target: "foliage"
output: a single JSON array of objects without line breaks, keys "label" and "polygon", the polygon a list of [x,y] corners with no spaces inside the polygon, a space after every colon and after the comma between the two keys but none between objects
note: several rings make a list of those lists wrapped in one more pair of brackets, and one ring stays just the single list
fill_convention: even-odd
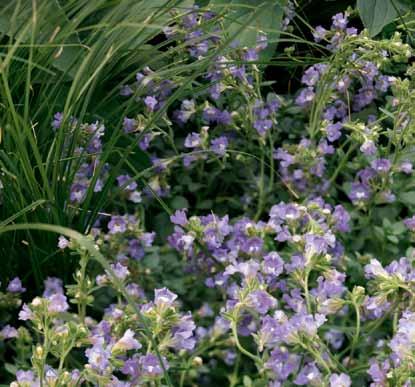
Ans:
[{"label": "foliage", "polygon": [[357,0],[357,7],[362,18],[364,24],[368,29],[371,36],[374,36],[380,33],[384,27],[391,23],[400,15],[410,10],[413,6],[409,2],[402,0]]}]

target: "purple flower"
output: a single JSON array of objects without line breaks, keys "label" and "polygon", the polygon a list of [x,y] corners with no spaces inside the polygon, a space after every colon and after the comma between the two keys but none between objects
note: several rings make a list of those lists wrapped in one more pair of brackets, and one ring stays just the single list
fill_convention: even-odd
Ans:
[{"label": "purple flower", "polygon": [[332,25],[335,29],[344,30],[347,26],[348,22],[348,18],[346,13],[338,13],[332,17]]},{"label": "purple flower", "polygon": [[305,267],[305,259],[303,255],[297,254],[293,254],[295,255],[292,255],[290,262],[285,264],[285,268],[288,273],[294,272],[295,270],[302,269]]},{"label": "purple flower", "polygon": [[22,321],[31,320],[33,317],[33,313],[27,304],[23,304],[21,311],[20,311],[18,316],[19,318],[19,320],[24,320]]},{"label": "purple flower", "polygon": [[366,185],[358,183],[352,183],[350,192],[348,195],[350,199],[353,203],[360,203],[368,200],[370,196],[370,191],[368,187]]},{"label": "purple flower", "polygon": [[130,296],[144,299],[145,297],[144,291],[136,284],[135,283],[131,283],[126,286],[126,291]]},{"label": "purple flower", "polygon": [[22,283],[20,279],[17,277],[16,277],[10,281],[7,287],[7,291],[11,293],[22,293],[26,291],[26,288],[22,287]]},{"label": "purple flower", "polygon": [[196,326],[192,318],[190,312],[181,317],[177,325],[172,328],[172,347],[177,350],[189,350],[189,351],[193,349],[196,343],[194,336],[194,332],[196,328]]},{"label": "purple flower", "polygon": [[372,155],[376,154],[376,149],[377,151],[375,144],[372,140],[367,140],[361,145],[360,149],[362,153],[368,156],[372,156]]},{"label": "purple flower", "polygon": [[185,140],[184,145],[187,148],[196,148],[200,146],[201,144],[201,139],[200,134],[192,132],[193,133],[188,134],[188,135]]},{"label": "purple flower", "polygon": [[227,137],[223,136],[221,136],[217,138],[211,140],[211,144],[210,149],[212,151],[216,154],[220,156],[224,156],[226,154],[226,150],[229,142],[228,141]]},{"label": "purple flower", "polygon": [[170,217],[171,222],[174,224],[184,227],[188,222],[186,213],[187,211],[187,209],[184,209],[180,210],[176,210],[176,212],[172,215]]},{"label": "purple flower", "polygon": [[44,282],[45,289],[43,293],[43,297],[48,298],[49,298],[54,294],[62,294],[64,293],[63,288],[63,283],[61,279],[54,277],[47,277],[47,278]]},{"label": "purple flower", "polygon": [[370,366],[368,372],[372,379],[377,385],[381,386],[386,385],[383,383],[386,383],[387,379],[387,375],[390,369],[390,364],[388,360],[386,360],[382,363],[379,363],[373,359],[371,359],[370,362]]},{"label": "purple flower", "polygon": [[368,318],[371,319],[377,319],[381,317],[390,309],[391,303],[387,301],[386,297],[382,296],[375,296],[371,297],[366,297],[363,305],[364,307],[364,311]]},{"label": "purple flower", "polygon": [[305,107],[311,104],[315,97],[315,93],[313,88],[312,87],[308,87],[304,89],[302,89],[302,90],[295,100],[296,104],[302,107]]},{"label": "purple flower", "polygon": [[387,159],[383,159],[385,158],[381,159],[373,160],[371,163],[371,167],[376,171],[379,173],[387,173],[391,168],[391,162]]},{"label": "purple flower", "polygon": [[329,380],[330,382],[330,387],[350,387],[351,385],[351,379],[347,374],[343,373],[339,374],[333,374],[331,375]]},{"label": "purple flower", "polygon": [[153,243],[156,234],[154,233],[156,232],[145,232],[147,233],[143,233],[139,238],[144,248],[145,247],[151,247]]},{"label": "purple flower", "polygon": [[372,103],[376,96],[376,93],[373,87],[372,87],[366,86],[368,87],[362,87],[354,97],[353,102],[353,110],[355,111],[359,111],[363,109],[365,107]]},{"label": "purple flower", "polygon": [[340,349],[343,344],[344,340],[344,334],[341,332],[334,329],[331,329],[325,333],[324,337],[328,342],[334,349]]},{"label": "purple flower", "polygon": [[403,312],[402,317],[399,321],[398,328],[396,333],[390,342],[389,346],[399,360],[403,361],[407,359],[411,359],[413,352],[415,348],[415,313],[408,310]]},{"label": "purple flower", "polygon": [[410,161],[406,160],[401,163],[398,168],[399,171],[402,172],[406,174],[411,174],[413,171],[413,165]]},{"label": "purple flower", "polygon": [[263,315],[267,313],[271,309],[276,308],[277,302],[275,298],[271,296],[266,292],[262,290],[257,290],[250,293],[248,297],[248,305],[259,313]]},{"label": "purple flower", "polygon": [[316,42],[320,42],[322,40],[326,38],[328,32],[325,28],[321,26],[317,26],[314,31],[313,34],[314,39]]},{"label": "purple flower", "polygon": [[124,217],[115,215],[116,216],[112,216],[110,221],[108,224],[109,233],[111,234],[122,233],[126,231],[127,229],[127,223]]},{"label": "purple flower", "polygon": [[331,142],[333,142],[340,138],[342,133],[341,132],[342,127],[343,129],[343,124],[340,122],[338,122],[334,124],[332,123],[328,125],[327,125],[326,129],[327,135],[327,139]]},{"label": "purple flower", "polygon": [[152,112],[154,111],[156,106],[158,103],[157,99],[155,97],[151,96],[146,96],[144,100],[144,103],[149,111]]},{"label": "purple flower", "polygon": [[137,379],[139,377],[140,373],[140,369],[139,362],[138,358],[130,358],[132,359],[127,359],[124,363],[123,368],[122,366],[121,371],[123,374],[131,376],[133,379]]},{"label": "purple flower", "polygon": [[322,139],[318,145],[318,149],[322,155],[330,155],[334,154],[335,150],[333,145],[329,145],[327,141]]},{"label": "purple flower", "polygon": [[121,175],[116,178],[118,185],[118,186],[123,187],[123,189],[130,191],[133,191],[137,188],[137,184],[134,180],[133,181],[129,175]]},{"label": "purple flower", "polygon": [[4,339],[16,338],[18,335],[18,331],[13,327],[9,325],[7,325],[3,327],[0,332],[0,337]]},{"label": "purple flower", "polygon": [[217,100],[220,98],[222,90],[222,84],[219,82],[217,82],[210,87],[209,90],[210,95],[213,100]]},{"label": "purple flower", "polygon": [[105,348],[102,340],[100,340],[90,348],[86,349],[85,353],[89,363],[94,370],[104,373],[106,369],[110,366],[111,351],[110,348]]},{"label": "purple flower", "polygon": [[403,222],[408,229],[412,231],[415,231],[415,215],[414,215],[410,218],[408,218],[403,221]]},{"label": "purple flower", "polygon": [[134,349],[139,349],[143,346],[134,338],[134,333],[131,329],[127,329],[124,334],[114,345],[112,349],[114,351],[118,350],[122,351],[126,351]]},{"label": "purple flower", "polygon": [[335,221],[335,225],[337,230],[341,232],[348,232],[350,231],[350,227],[349,223],[351,218],[350,217],[349,213],[346,211],[342,205],[337,205],[333,213],[333,217]]},{"label": "purple flower", "polygon": [[380,277],[385,279],[389,278],[389,274],[388,273],[383,267],[381,263],[376,259],[371,259],[369,264],[364,267],[365,273],[365,277],[368,279],[372,279]]},{"label": "purple flower", "polygon": [[71,202],[82,202],[86,194],[87,190],[87,186],[84,184],[78,183],[74,183],[71,187],[70,194],[70,198]]},{"label": "purple flower", "polygon": [[301,214],[299,210],[298,205],[294,204],[289,204],[281,203],[273,206],[270,211],[270,217],[272,218],[276,218],[287,221],[292,221],[296,220],[300,218]]},{"label": "purple flower", "polygon": [[283,348],[277,348],[272,351],[270,357],[265,365],[269,369],[274,373],[276,379],[282,382],[286,381],[290,375],[294,374],[297,371],[300,364],[301,358],[300,356],[290,353],[286,348],[282,347]]},{"label": "purple flower", "polygon": [[41,386],[39,381],[36,377],[34,372],[30,370],[27,371],[19,370],[16,373],[16,379],[19,384],[20,385],[25,386],[27,385],[31,387],[37,387]]},{"label": "purple flower", "polygon": [[249,238],[243,243],[242,250],[246,253],[250,255],[257,255],[261,253],[262,252],[263,244],[263,240],[259,237],[251,237],[253,238]]},{"label": "purple flower", "polygon": [[150,133],[152,132],[144,134],[144,135],[141,139],[139,143],[139,146],[141,150],[146,150],[148,149],[153,138],[154,137],[152,133]]},{"label": "purple flower", "polygon": [[357,173],[357,177],[360,179],[363,184],[368,185],[369,185],[371,180],[375,177],[376,177],[376,171],[372,168],[368,167],[361,170]]},{"label": "purple flower", "polygon": [[162,288],[160,289],[155,289],[154,293],[155,293],[154,301],[155,305],[159,306],[168,307],[172,306],[177,297],[178,296],[166,288]]},{"label": "purple flower", "polygon": [[[154,377],[161,376],[163,373],[163,368],[157,356],[150,353],[149,354],[141,356],[139,359],[139,364],[140,364],[143,375],[150,377]],[[165,370],[169,368],[169,364],[165,358],[163,358],[164,359],[162,359]]]},{"label": "purple flower", "polygon": [[351,83],[351,78],[348,76],[346,75],[337,80],[335,86],[337,91],[338,91],[341,93],[345,93],[348,89]]},{"label": "purple flower", "polygon": [[137,260],[143,258],[145,253],[141,243],[138,239],[132,239],[128,241],[128,252],[131,257]]},{"label": "purple flower", "polygon": [[341,297],[346,289],[344,283],[346,275],[333,269],[328,271],[322,276],[318,277],[317,281],[318,285],[317,287],[311,290],[311,294],[323,305],[323,309],[327,306],[330,312],[330,303],[323,304],[330,298],[337,297]]},{"label": "purple flower", "polygon": [[60,237],[59,235],[58,242],[58,246],[60,249],[64,249],[69,246],[69,240],[65,238],[65,237],[61,235]]},{"label": "purple flower", "polygon": [[130,273],[127,267],[123,265],[119,262],[110,265],[112,270],[113,270],[115,277],[121,280],[125,280],[125,279]]},{"label": "purple flower", "polygon": [[257,51],[253,48],[251,48],[247,50],[243,57],[245,61],[249,62],[253,62],[258,60],[258,56]]},{"label": "purple flower", "polygon": [[62,294],[57,293],[52,295],[49,298],[48,311],[54,313],[61,313],[66,311],[69,309],[69,305],[68,305],[66,296]]},{"label": "purple flower", "polygon": [[305,386],[314,385],[322,385],[322,381],[321,374],[315,363],[308,363],[302,368],[294,381],[294,384],[299,385],[307,385]]},{"label": "purple flower", "polygon": [[192,10],[190,12],[183,16],[181,21],[184,28],[189,30],[190,29],[191,29],[197,25],[198,18],[197,17],[197,13]]},{"label": "purple flower", "polygon": [[60,128],[60,127],[62,124],[63,118],[63,114],[60,112],[58,112],[54,114],[54,118],[52,122],[52,126],[55,130]]},{"label": "purple flower", "polygon": [[263,266],[263,270],[262,271],[266,274],[270,275],[274,278],[278,277],[283,271],[284,267],[284,263],[278,253],[274,252],[269,252],[264,258]]},{"label": "purple flower", "polygon": [[123,121],[123,129],[125,133],[131,133],[135,131],[136,131],[137,126],[137,122],[135,119],[131,119],[127,117],[125,117]]},{"label": "purple flower", "polygon": [[248,279],[250,278],[254,278],[258,272],[260,268],[259,264],[255,261],[253,260],[249,260],[251,261],[236,263],[238,264],[232,264],[228,266],[227,267],[224,273],[226,275],[231,275],[237,273],[241,273],[244,277]]},{"label": "purple flower", "polygon": [[259,33],[256,39],[256,48],[259,50],[263,50],[268,47],[268,42],[267,35],[262,33]]},{"label": "purple flower", "polygon": [[354,27],[349,27],[348,29],[347,27],[345,31],[348,36],[356,36],[358,34],[358,30]]},{"label": "purple flower", "polygon": [[312,234],[306,234],[305,237],[305,250],[307,254],[313,255],[318,254],[316,255],[326,254],[329,246],[334,247],[335,239],[333,235],[323,236]]},{"label": "purple flower", "polygon": [[203,111],[203,116],[202,114],[203,119],[209,123],[215,123],[219,125],[228,125],[231,123],[232,119],[231,114],[226,110],[222,111],[214,107],[206,107]]},{"label": "purple flower", "polygon": [[323,64],[318,64],[310,67],[305,71],[302,77],[301,82],[307,86],[315,86],[326,69],[327,65]]},{"label": "purple flower", "polygon": [[280,165],[285,168],[289,167],[291,165],[295,162],[295,157],[288,152],[282,148],[279,148],[274,151],[273,156],[274,159],[280,160]]},{"label": "purple flower", "polygon": [[226,365],[231,366],[235,364],[235,361],[237,357],[237,353],[234,351],[230,350],[226,350],[223,359]]},{"label": "purple flower", "polygon": [[261,136],[264,136],[268,130],[272,128],[272,121],[268,119],[264,119],[266,120],[256,120],[253,125],[254,127]]}]

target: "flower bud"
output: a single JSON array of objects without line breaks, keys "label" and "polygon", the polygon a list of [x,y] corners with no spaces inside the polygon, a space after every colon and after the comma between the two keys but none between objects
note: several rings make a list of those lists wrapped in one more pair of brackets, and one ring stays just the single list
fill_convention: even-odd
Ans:
[{"label": "flower bud", "polygon": [[42,358],[44,353],[43,348],[41,345],[37,345],[39,346],[36,346],[35,352],[35,356],[40,359],[41,358]]},{"label": "flower bud", "polygon": [[196,367],[199,367],[203,365],[203,359],[201,357],[197,356],[195,357],[194,357],[192,361],[192,365]]}]

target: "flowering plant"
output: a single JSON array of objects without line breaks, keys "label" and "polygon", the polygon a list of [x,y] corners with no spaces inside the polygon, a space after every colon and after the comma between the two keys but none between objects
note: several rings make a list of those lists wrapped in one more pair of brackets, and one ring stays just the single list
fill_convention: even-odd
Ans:
[{"label": "flowering plant", "polygon": [[[161,53],[161,60],[131,70],[126,59],[128,75],[116,88],[115,104],[126,108],[107,116],[108,105],[92,111],[69,109],[66,103],[47,123],[59,156],[38,174],[47,182],[49,172],[53,183],[44,189],[49,199],[42,214],[64,219],[58,227],[36,223],[28,228],[56,232],[51,253],[39,248],[46,261],[52,256],[71,265],[59,279],[52,267],[36,290],[30,287],[30,277],[9,276],[0,294],[1,319],[0,334],[1,377],[15,387],[38,386],[210,386],[215,384],[235,386],[412,386],[415,382],[415,271],[414,267],[415,197],[413,170],[415,139],[415,73],[411,27],[405,25],[411,14],[402,15],[402,25],[388,26],[380,37],[373,38],[373,28],[362,29],[353,8],[333,15],[328,25],[309,28],[310,40],[298,39],[296,21],[304,21],[297,3],[289,1],[280,9],[281,35],[277,55],[301,64],[301,75],[297,70],[297,88],[286,91],[266,73],[274,64],[268,60],[274,33],[256,27],[254,44],[247,46],[237,38],[243,29],[230,28],[223,6],[170,8],[162,30],[144,40]],[[6,162],[0,178],[5,205],[10,198],[15,178]],[[13,221],[36,206],[12,216],[0,225],[0,233],[24,229]],[[304,45],[312,50],[314,60],[309,64],[297,57]],[[64,212],[56,213],[59,199]],[[12,138],[23,146],[24,138]],[[80,229],[80,234],[62,225]],[[170,71],[179,62],[179,71]]]}]

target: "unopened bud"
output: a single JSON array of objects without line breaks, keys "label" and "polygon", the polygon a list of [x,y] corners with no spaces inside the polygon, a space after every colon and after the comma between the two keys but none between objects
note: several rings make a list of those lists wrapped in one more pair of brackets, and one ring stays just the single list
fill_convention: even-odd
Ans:
[{"label": "unopened bud", "polygon": [[201,357],[197,356],[193,358],[192,363],[194,366],[199,367],[203,365],[203,359]]},{"label": "unopened bud", "polygon": [[40,345],[38,345],[35,350],[35,353],[36,357],[41,358],[43,357],[43,352],[44,354],[43,347]]}]

